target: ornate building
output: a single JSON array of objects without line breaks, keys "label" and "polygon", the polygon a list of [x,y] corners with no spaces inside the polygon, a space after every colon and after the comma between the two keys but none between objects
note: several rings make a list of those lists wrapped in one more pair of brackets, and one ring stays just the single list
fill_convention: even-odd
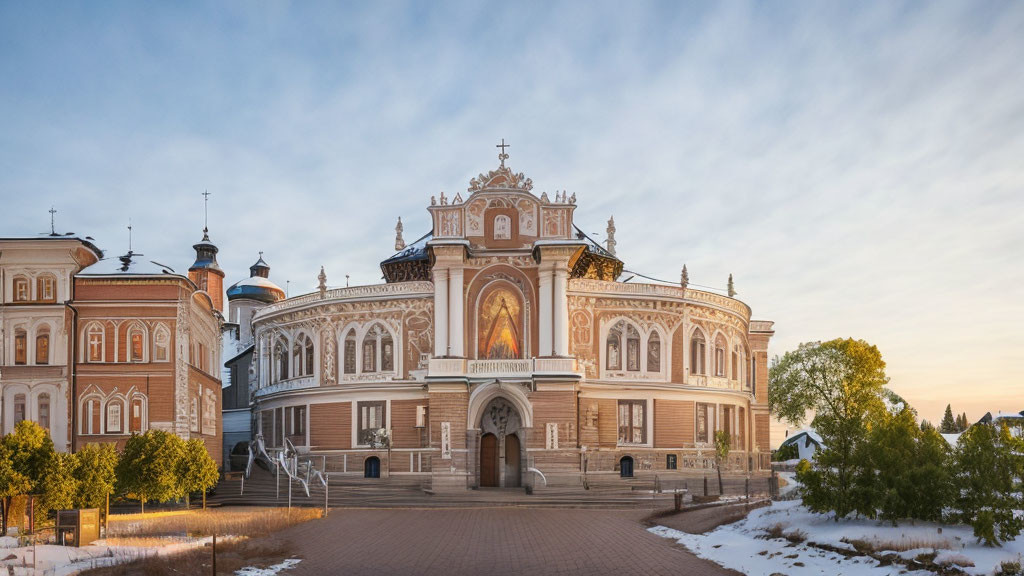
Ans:
[{"label": "ornate building", "polygon": [[[121,447],[131,434],[159,428],[186,438],[202,438],[215,461],[221,461],[221,394],[220,289],[223,275],[215,259],[216,249],[204,231],[204,240],[195,246],[197,257],[187,276],[175,272],[172,268],[131,251],[123,256],[102,260],[74,277],[75,295],[73,305],[76,311],[74,354],[76,380],[73,384],[75,400],[70,422],[76,450],[88,443],[114,443]],[[218,292],[211,294],[199,287],[205,285]]]},{"label": "ornate building", "polygon": [[94,264],[104,255],[89,239],[53,234],[32,238],[0,238],[0,434],[9,434],[20,420],[33,420],[48,430],[57,450],[66,451],[70,448],[69,419],[72,372],[69,368],[69,334],[72,330],[73,312],[67,304],[73,297],[73,276],[83,268]]},{"label": "ornate building", "polygon": [[767,349],[772,323],[752,320],[750,307],[734,298],[688,288],[685,271],[681,285],[616,282],[624,264],[615,257],[613,237],[605,250],[574,226],[575,194],[534,195],[532,180],[507,168],[504,153],[498,168],[472,179],[466,193],[430,198],[433,232],[406,246],[397,227],[399,252],[381,263],[385,284],[326,290],[291,298],[265,306],[254,314],[256,428],[271,448],[290,442],[300,451],[331,456],[332,472],[378,477],[415,475],[436,490],[491,486],[512,487],[542,483],[581,483],[585,477],[691,473],[712,467],[714,432],[721,429],[732,436],[731,466],[739,471],[765,467],[768,454]]}]

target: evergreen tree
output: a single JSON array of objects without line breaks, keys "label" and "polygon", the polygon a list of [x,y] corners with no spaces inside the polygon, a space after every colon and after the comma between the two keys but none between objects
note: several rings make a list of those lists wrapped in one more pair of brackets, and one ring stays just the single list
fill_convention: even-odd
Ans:
[{"label": "evergreen tree", "polygon": [[52,459],[41,481],[41,488],[42,496],[38,512],[44,514],[51,510],[68,509],[75,507],[78,491],[79,483],[75,476],[79,464],[75,455],[67,453],[56,453]]},{"label": "evergreen tree", "polygon": [[184,443],[180,437],[161,430],[151,430],[142,435],[134,434],[127,441],[117,467],[117,475],[120,493],[140,500],[142,513],[148,500],[164,501],[180,497],[183,493],[178,473],[178,466],[183,454]]},{"label": "evergreen tree", "polygon": [[821,343],[806,343],[774,360],[770,372],[769,400],[773,413],[798,426],[810,410],[815,414],[812,424],[822,438],[824,447],[816,453],[813,473],[805,473],[804,502],[814,511],[835,511],[837,520],[857,510],[855,478],[859,468],[857,460],[859,446],[867,437],[867,422],[874,415],[884,410],[883,386],[889,381],[884,372],[885,364],[877,348],[861,340],[842,339]]},{"label": "evergreen tree", "polygon": [[939,428],[941,433],[955,433],[958,425],[954,419],[951,409],[951,405],[947,404],[944,415]]},{"label": "evergreen tree", "polygon": [[107,496],[115,493],[116,475],[118,460],[118,454],[112,444],[94,444],[90,443],[75,453],[79,463],[75,476],[78,482],[78,493],[75,499],[79,506],[86,508],[104,508]]},{"label": "evergreen tree", "polygon": [[218,472],[216,464],[207,451],[204,441],[200,439],[190,439],[184,443],[183,455],[178,464],[178,474],[186,499],[189,504],[190,493],[201,491],[203,495],[203,506],[205,510],[206,490],[216,485],[218,478]]},{"label": "evergreen tree", "polygon": [[1015,516],[1015,510],[1024,509],[1024,498],[1021,494],[1020,478],[1024,470],[1024,465],[1020,440],[1013,437],[1005,426],[997,427],[992,424],[976,424],[960,436],[957,448],[955,472],[956,500],[960,521],[973,527],[975,536],[989,546],[1014,539],[1024,527],[1024,518]]},{"label": "evergreen tree", "polygon": [[957,432],[962,433],[966,431],[969,427],[969,423],[965,412],[958,417],[958,427]]},{"label": "evergreen tree", "polygon": [[11,453],[5,442],[0,442],[0,536],[6,536],[8,528],[8,518],[13,497],[23,494],[28,493],[31,488],[31,483],[28,478],[14,468]]}]

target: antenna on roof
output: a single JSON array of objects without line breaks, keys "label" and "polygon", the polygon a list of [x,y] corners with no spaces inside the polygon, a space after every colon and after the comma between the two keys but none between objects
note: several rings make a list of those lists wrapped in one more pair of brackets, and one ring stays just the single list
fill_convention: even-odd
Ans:
[{"label": "antenna on roof", "polygon": [[54,206],[51,205],[51,209],[47,212],[49,212],[51,216],[51,236],[56,236],[54,216],[57,211],[55,210]]},{"label": "antenna on roof", "polygon": [[131,218],[129,218],[129,223],[127,227],[129,235],[129,253],[131,253],[132,249],[132,229]]},{"label": "antenna on roof", "polygon": [[210,195],[207,189],[202,194],[204,197],[204,236],[208,236],[208,199]]}]

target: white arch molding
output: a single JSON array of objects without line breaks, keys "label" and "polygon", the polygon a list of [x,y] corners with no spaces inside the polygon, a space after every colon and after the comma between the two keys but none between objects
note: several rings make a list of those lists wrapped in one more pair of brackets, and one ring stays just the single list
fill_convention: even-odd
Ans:
[{"label": "white arch molding", "polygon": [[510,402],[518,410],[523,428],[533,428],[532,404],[526,394],[518,383],[502,383],[499,379],[488,383],[477,386],[470,395],[468,406],[467,430],[479,430],[484,410],[491,401],[496,398],[502,398]]}]

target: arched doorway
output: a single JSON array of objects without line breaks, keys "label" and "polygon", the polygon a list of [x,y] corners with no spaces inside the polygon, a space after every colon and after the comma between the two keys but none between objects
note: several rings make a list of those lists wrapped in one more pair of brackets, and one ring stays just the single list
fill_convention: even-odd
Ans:
[{"label": "arched doorway", "polygon": [[364,478],[380,478],[380,461],[378,457],[373,456],[368,458],[364,461]]},{"label": "arched doorway", "polygon": [[498,443],[497,438],[494,434],[488,433],[483,435],[481,439],[480,458],[480,483],[481,487],[496,487],[500,485],[499,470]]},{"label": "arched doorway", "polygon": [[514,434],[508,434],[505,438],[505,487],[519,487],[521,482],[520,462],[521,458],[519,438]]},{"label": "arched doorway", "polygon": [[632,457],[628,456],[625,456],[620,459],[620,476],[623,478],[629,478],[633,477],[633,466],[634,462]]},{"label": "arched doorway", "polygon": [[479,487],[520,487],[522,483],[522,472],[525,467],[523,445],[526,429],[522,427],[519,411],[509,400],[503,397],[496,397],[487,404],[480,418],[479,457]]}]

